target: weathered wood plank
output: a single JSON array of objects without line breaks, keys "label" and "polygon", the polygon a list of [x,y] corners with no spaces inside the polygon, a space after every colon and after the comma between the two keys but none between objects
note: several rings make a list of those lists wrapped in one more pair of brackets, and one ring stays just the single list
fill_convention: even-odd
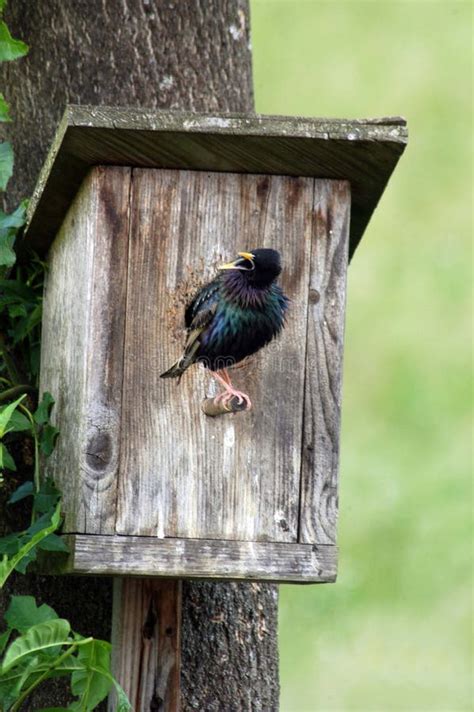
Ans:
[{"label": "weathered wood plank", "polygon": [[351,254],[357,245],[407,141],[406,121],[399,117],[360,120],[338,119],[311,119],[298,117],[248,116],[225,114],[211,116],[191,113],[160,112],[127,108],[69,106],[61,123],[30,203],[26,240],[39,251],[45,251],[59,228],[69,205],[90,166],[101,164],[233,172],[277,174],[349,180],[352,187]]},{"label": "weathered wood plank", "polygon": [[[160,580],[117,577],[114,581],[112,632],[112,671],[126,693],[135,712],[149,712],[156,709],[165,712],[179,712],[181,597],[181,582],[176,580]],[[115,711],[115,701],[112,694],[108,710]]]},{"label": "weathered wood plank", "polygon": [[65,537],[71,551],[70,556],[60,557],[52,570],[52,557],[48,557],[49,573],[67,573],[148,577],[250,580],[300,583],[323,583],[336,581],[337,571],[337,547],[332,545],[204,540],[200,539],[159,539],[151,537],[110,536],[77,534]]},{"label": "weathered wood plank", "polygon": [[92,169],[71,208],[61,230],[51,249],[45,287],[41,363],[41,391],[49,390],[56,399],[52,420],[60,431],[58,446],[46,465],[46,474],[51,475],[61,488],[66,515],[65,531],[114,532],[120,425],[121,387],[123,368],[123,349],[129,217],[130,168]]},{"label": "weathered wood plank", "polygon": [[314,208],[315,212],[313,245],[311,263],[308,319],[302,465],[300,524],[299,541],[326,544],[336,543],[336,535],[338,495],[338,469],[343,348],[350,205],[350,187],[347,182],[325,181],[315,181]]},{"label": "weathered wood plank", "polygon": [[[313,183],[311,179],[215,173],[134,169],[123,395],[121,461],[116,533],[180,537],[284,541],[295,541],[297,537],[307,300],[312,222]],[[204,282],[215,274],[217,263],[231,259],[238,251],[269,245],[281,251],[284,267],[281,283],[293,303],[288,323],[281,338],[233,376],[238,386],[248,388],[255,405],[253,411],[230,418],[207,419],[199,409],[210,376],[196,366],[188,371],[179,385],[158,377],[179,355],[182,348],[182,326],[186,286],[194,291],[197,281]]]}]

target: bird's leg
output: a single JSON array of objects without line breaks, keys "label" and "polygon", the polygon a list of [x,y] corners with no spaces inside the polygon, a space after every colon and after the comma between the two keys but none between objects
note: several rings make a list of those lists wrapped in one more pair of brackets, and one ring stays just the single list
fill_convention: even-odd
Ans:
[{"label": "bird's leg", "polygon": [[216,403],[222,402],[225,407],[231,401],[233,397],[237,397],[239,405],[240,403],[245,402],[247,411],[253,406],[248,395],[234,388],[231,382],[227,369],[222,369],[218,371],[211,372],[212,374],[224,388],[224,392],[217,395],[214,399]]}]

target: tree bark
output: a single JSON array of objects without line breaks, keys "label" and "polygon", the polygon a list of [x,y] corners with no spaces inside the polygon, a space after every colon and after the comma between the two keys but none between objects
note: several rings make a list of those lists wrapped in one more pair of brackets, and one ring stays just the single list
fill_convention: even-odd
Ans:
[{"label": "tree bark", "polygon": [[[185,2],[155,0],[50,0],[46,3],[16,0],[8,5],[5,19],[13,35],[31,45],[28,57],[2,66],[2,89],[11,105],[12,123],[6,127],[14,146],[16,160],[14,175],[8,189],[9,208],[31,193],[65,103],[119,105],[203,111],[253,112],[248,0],[189,0]],[[212,584],[187,581],[183,587],[182,636],[182,710],[217,711],[278,710],[277,587],[260,584]],[[81,633],[110,639],[111,615],[111,580],[87,578],[71,578],[17,577],[3,594],[7,604],[10,593],[31,593],[50,604]],[[67,703],[68,688],[58,680],[35,699],[35,707]]]}]

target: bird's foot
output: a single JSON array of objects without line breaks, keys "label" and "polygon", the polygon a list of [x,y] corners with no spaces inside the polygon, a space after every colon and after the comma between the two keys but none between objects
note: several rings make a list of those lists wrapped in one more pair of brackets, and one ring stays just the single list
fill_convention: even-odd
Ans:
[{"label": "bird's foot", "polygon": [[213,399],[216,404],[220,403],[230,410],[232,409],[227,407],[235,396],[238,400],[238,405],[245,403],[245,410],[249,410],[253,407],[250,399],[248,395],[236,389],[231,386],[227,386],[226,390],[219,394]]}]

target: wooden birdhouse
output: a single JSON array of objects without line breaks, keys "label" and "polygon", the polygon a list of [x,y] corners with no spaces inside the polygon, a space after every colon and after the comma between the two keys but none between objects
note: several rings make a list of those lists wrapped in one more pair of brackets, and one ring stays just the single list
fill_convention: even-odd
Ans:
[{"label": "wooden birdhouse", "polygon": [[[339,432],[347,265],[406,143],[405,121],[399,118],[353,121],[229,115],[218,116],[70,106],[60,126],[32,201],[25,243],[47,257],[41,363],[41,391],[50,391],[56,400],[52,420],[61,432],[57,447],[46,468],[63,493],[64,527],[72,550],[62,570],[79,573],[328,583],[336,578]],[[205,368],[192,367],[178,384],[158,377],[182,352],[184,306],[195,289],[213,277],[219,264],[255,247],[274,247],[282,254],[283,270],[280,283],[292,302],[284,333],[234,374],[237,384],[245,387],[253,402],[252,411],[212,418],[202,412],[202,400],[215,392]]]}]

